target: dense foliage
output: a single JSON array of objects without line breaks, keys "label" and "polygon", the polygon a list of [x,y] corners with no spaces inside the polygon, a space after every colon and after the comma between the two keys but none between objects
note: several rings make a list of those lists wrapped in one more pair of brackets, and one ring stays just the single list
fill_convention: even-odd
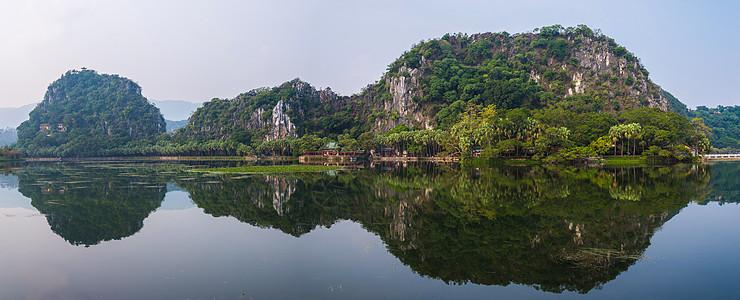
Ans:
[{"label": "dense foliage", "polygon": [[664,95],[670,104],[670,110],[682,115],[690,119],[696,123],[702,123],[707,126],[703,130],[711,143],[713,148],[713,152],[724,153],[735,153],[740,152],[740,106],[731,106],[729,107],[719,106],[715,108],[708,108],[705,106],[699,106],[694,110],[689,108],[670,93],[664,91]]},{"label": "dense foliage", "polygon": [[181,132],[184,137],[201,141],[217,139],[226,139],[248,145],[260,143],[265,140],[269,130],[273,129],[273,119],[281,115],[285,115],[296,129],[291,132],[285,132],[285,136],[295,137],[316,133],[341,133],[352,126],[353,118],[347,118],[351,113],[348,107],[340,105],[344,100],[329,90],[319,91],[307,83],[295,79],[277,87],[256,89],[242,94],[233,99],[214,99],[200,107],[191,117],[187,126]]},{"label": "dense foliage", "polygon": [[173,120],[169,120],[165,119],[166,124],[167,132],[172,132],[178,129],[182,128],[186,126],[188,122],[188,120],[176,120],[178,121]]},{"label": "dense foliage", "polygon": [[335,142],[346,151],[364,150],[374,156],[413,156],[420,157],[443,156],[458,156],[462,157],[479,156],[491,158],[510,157],[527,157],[555,162],[581,162],[600,155],[648,155],[653,161],[674,162],[691,160],[694,155],[709,152],[710,146],[706,134],[706,126],[699,120],[690,121],[679,114],[654,108],[644,108],[622,112],[616,117],[609,113],[580,113],[559,109],[530,110],[522,108],[507,110],[498,110],[492,105],[485,108],[471,104],[459,116],[459,120],[446,130],[426,130],[410,128],[401,125],[385,133],[366,132],[355,138],[348,134],[341,134],[334,137],[321,137],[311,134],[297,138],[291,137],[263,142],[255,141],[245,144],[230,138],[208,140],[201,142],[184,138],[181,134],[162,136],[157,144],[125,148],[111,149],[111,154],[135,156],[158,155],[200,155],[219,156],[244,155],[297,156],[310,151],[315,151],[328,142]]},{"label": "dense foliage", "polygon": [[583,161],[591,157],[607,154],[609,149],[613,149],[612,155],[629,155],[648,154],[645,150],[650,148],[662,150],[661,160],[685,161],[697,154],[709,151],[709,143],[704,134],[683,116],[653,108],[644,108],[622,112],[618,117],[603,113],[579,113],[558,109],[535,110],[517,109],[498,112],[490,106],[481,111],[479,107],[472,106],[462,115],[461,120],[451,128],[452,144],[464,157],[475,147],[482,147],[482,156],[519,155],[533,155],[537,157],[547,157],[549,161]]},{"label": "dense foliage", "polygon": [[[32,156],[262,155],[293,156],[316,150],[327,142],[336,141],[345,150],[366,150],[375,155],[442,156],[527,156],[555,161],[576,161],[603,154],[622,155],[644,154],[668,160],[680,161],[710,149],[708,138],[719,141],[700,120],[688,121],[678,100],[651,82],[645,69],[636,57],[611,39],[582,25],[566,28],[555,24],[522,34],[488,33],[471,35],[457,34],[418,43],[389,66],[381,80],[366,87],[360,94],[349,97],[338,96],[329,89],[319,90],[297,79],[272,88],[255,89],[231,99],[214,99],[200,107],[180,130],[164,135],[161,115],[141,97],[138,85],[118,76],[100,75],[92,71],[71,71],[50,86],[45,99],[31,114],[31,119],[19,127],[21,139],[16,148]],[[679,115],[645,107],[669,108],[669,104]],[[732,142],[724,138],[722,146]]]},{"label": "dense foliage", "polygon": [[3,146],[1,147],[0,148],[0,161],[7,160],[11,160],[18,159],[22,157],[22,153],[20,151],[11,149],[9,146]]},{"label": "dense foliage", "polygon": [[558,25],[536,29],[531,33],[511,35],[505,32],[477,34],[470,36],[462,34],[446,35],[440,39],[422,41],[389,66],[387,75],[374,88],[380,99],[389,99],[393,91],[389,88],[395,77],[411,77],[410,83],[416,82],[413,100],[423,106],[428,106],[436,128],[447,128],[455,122],[457,116],[470,104],[485,106],[493,104],[502,109],[526,108],[530,109],[559,108],[580,112],[616,112],[648,106],[660,106],[663,101],[660,89],[648,79],[648,73],[636,57],[612,39],[598,33],[583,25],[566,28]]},{"label": "dense foliage", "polygon": [[[306,151],[317,150],[323,141],[338,141],[346,150],[394,148],[397,155],[430,156],[444,154],[468,155],[455,142],[454,128],[470,106],[495,107],[504,112],[511,111],[511,118],[503,117],[498,129],[508,128],[506,133],[499,133],[496,142],[504,142],[497,153],[516,154],[533,154],[537,136],[522,136],[521,126],[544,132],[544,127],[557,125],[571,131],[576,146],[586,146],[607,133],[608,129],[621,121],[617,119],[621,112],[651,105],[659,105],[662,98],[658,87],[649,81],[647,72],[636,57],[610,39],[584,26],[569,28],[555,25],[524,34],[488,33],[470,36],[459,34],[421,42],[390,65],[387,72],[380,81],[365,88],[361,94],[350,97],[339,97],[328,91],[318,91],[306,83],[295,80],[274,88],[257,89],[230,99],[214,99],[196,111],[186,128],[173,136],[161,139],[156,149],[139,149],[136,153],[143,155],[160,151],[172,154],[244,155],[297,155]],[[411,103],[403,104],[423,112],[418,118],[429,120],[427,125],[410,119],[404,109],[395,107],[399,81],[409,86]],[[280,114],[288,115],[291,126],[281,125]],[[529,125],[514,124],[528,118]],[[661,146],[672,146],[679,141],[672,141]],[[556,149],[565,146],[552,144],[550,148]],[[429,125],[435,129],[419,130]],[[569,112],[557,116],[557,111]],[[386,128],[384,124],[397,124]]]},{"label": "dense foliage", "polygon": [[55,156],[59,157],[104,155],[107,149],[126,146],[131,144],[152,142],[155,137],[165,131],[165,122],[158,109],[147,101],[141,94],[141,88],[131,80],[115,75],[99,74],[95,71],[94,70],[69,71],[50,85],[43,100],[29,115],[29,120],[18,126],[18,142],[16,148],[31,156]]},{"label": "dense foliage", "polygon": [[700,106],[689,112],[689,118],[695,119],[699,119],[711,129],[708,135],[713,147],[719,152],[734,153],[740,152],[740,106],[732,106],[728,107],[720,106],[716,108],[708,108],[704,106]]},{"label": "dense foliage", "polygon": [[690,109],[670,93],[663,91],[663,94],[668,101],[671,111],[675,112],[690,119],[694,122],[706,125],[704,130],[707,137],[712,144],[712,151],[716,153],[735,153],[740,152],[740,106],[732,106],[726,107],[721,105],[715,108],[708,108],[705,106],[700,106],[695,109]]}]

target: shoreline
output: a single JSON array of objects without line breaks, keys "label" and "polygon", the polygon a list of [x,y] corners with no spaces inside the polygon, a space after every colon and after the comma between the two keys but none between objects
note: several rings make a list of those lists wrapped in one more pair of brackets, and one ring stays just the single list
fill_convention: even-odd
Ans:
[{"label": "shoreline", "polygon": [[[273,156],[256,157],[252,156],[132,156],[130,157],[92,157],[78,158],[44,157],[23,158],[15,160],[0,160],[0,162],[82,162],[105,161],[157,161],[161,162],[172,161],[244,161],[248,162],[269,161],[296,161],[300,163],[335,162],[348,162],[357,163],[365,161],[370,162],[441,162],[464,163],[460,157],[415,157],[411,156],[387,157],[371,156],[367,157],[349,156],[301,156],[297,157]],[[653,164],[650,158],[639,156],[608,156],[601,157],[599,165],[610,166],[644,166],[667,165],[663,163]],[[472,157],[472,161],[500,161],[506,164],[522,165],[541,164],[541,160],[521,157],[515,158],[494,158]],[[739,161],[740,157],[727,157],[708,159],[702,156],[702,159],[693,163],[701,163],[705,164],[711,161]]]}]

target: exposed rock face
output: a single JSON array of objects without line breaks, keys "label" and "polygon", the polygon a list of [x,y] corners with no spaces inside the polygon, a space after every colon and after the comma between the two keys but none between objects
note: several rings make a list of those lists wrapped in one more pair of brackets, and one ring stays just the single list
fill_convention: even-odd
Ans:
[{"label": "exposed rock face", "polygon": [[[623,91],[627,93],[626,97],[636,98],[642,95],[647,99],[649,107],[656,107],[664,110],[668,110],[668,101],[662,97],[662,93],[645,94],[650,91],[659,91],[658,87],[647,79],[647,77],[635,72],[635,70],[640,70],[642,66],[639,61],[629,61],[624,57],[620,57],[614,54],[609,48],[606,42],[601,42],[593,38],[585,38],[580,40],[580,47],[572,53],[572,57],[576,58],[579,64],[573,74],[572,81],[575,85],[575,89],[569,91],[567,95],[588,93],[589,89],[594,87],[596,81],[594,77],[603,74],[622,77],[629,76],[633,78],[635,82],[630,89]],[[564,64],[563,69],[567,69]]]},{"label": "exposed rock face", "polygon": [[257,109],[253,111],[249,118],[250,122],[248,123],[247,124],[246,128],[252,130],[260,129],[261,128],[267,124],[267,123],[262,121],[262,116],[266,111],[263,107],[258,107]]},{"label": "exposed rock face", "polygon": [[262,209],[271,203],[274,210],[281,217],[290,212],[290,210],[287,204],[297,189],[298,179],[289,179],[271,176],[265,176],[264,181],[268,185],[259,187],[258,186],[250,187],[244,190],[244,194],[251,195],[251,203],[257,207]]},{"label": "exposed rock face", "polygon": [[267,176],[266,175],[265,179],[269,184],[271,191],[271,195],[267,195],[268,197],[272,197],[273,208],[277,213],[281,217],[288,213],[289,209],[286,205],[291,198],[292,194],[296,192],[296,186],[298,183],[298,179],[287,179],[275,177]]},{"label": "exposed rock face", "polygon": [[583,93],[582,81],[583,79],[583,74],[579,72],[576,72],[573,76],[574,87],[573,88],[569,88],[568,93],[569,96],[575,94],[573,93],[578,94]]},{"label": "exposed rock face", "polygon": [[312,130],[321,130],[324,124],[314,121],[334,114],[338,111],[346,110],[349,97],[340,97],[328,88],[318,91],[308,83],[295,79],[272,89],[264,88],[253,90],[242,94],[232,99],[215,99],[206,103],[194,113],[187,127],[181,132],[189,136],[225,139],[237,131],[265,131],[260,133],[266,141],[302,136],[308,129],[300,124],[308,124]]},{"label": "exposed rock face", "polygon": [[285,114],[286,110],[290,109],[290,106],[281,99],[272,110],[271,122],[269,128],[270,126],[270,131],[266,138],[267,141],[282,139],[288,137],[297,137],[297,134],[295,130],[295,125],[291,123],[290,117]]},{"label": "exposed rock face", "polygon": [[391,112],[391,119],[377,120],[377,126],[380,131],[389,130],[398,125],[403,124],[407,124],[426,129],[432,129],[432,119],[424,115],[422,106],[417,102],[422,96],[422,92],[419,86],[420,73],[419,69],[412,69],[402,65],[399,71],[400,76],[388,77],[389,89],[392,99],[382,102],[384,110]]},{"label": "exposed rock face", "polygon": [[322,105],[328,105],[331,111],[337,111],[343,108],[347,103],[346,98],[340,97],[329,88],[328,87],[323,90],[318,91],[319,100]]},{"label": "exposed rock face", "polygon": [[400,70],[401,73],[406,73],[410,74],[410,77],[403,76],[393,77],[389,79],[390,82],[389,91],[392,96],[392,101],[383,103],[386,110],[397,111],[401,117],[407,117],[417,105],[412,104],[412,98],[414,94],[416,85],[418,87],[418,75],[419,71],[416,69],[410,69],[404,66]]},{"label": "exposed rock face", "polygon": [[356,133],[371,130],[382,133],[399,125],[423,129],[432,129],[436,126],[450,126],[469,103],[480,105],[494,104],[500,109],[526,108],[535,109],[555,107],[562,103],[593,112],[618,114],[619,112],[648,106],[668,110],[669,105],[660,88],[648,78],[648,73],[637,58],[611,39],[587,28],[567,29],[552,26],[547,34],[538,29],[533,32],[511,35],[507,33],[482,33],[469,36],[460,34],[418,44],[389,66],[389,70],[379,81],[364,88],[360,94],[347,97],[339,96],[329,89],[317,90],[307,83],[297,79],[285,83],[278,87],[253,90],[230,100],[215,99],[197,111],[186,131],[188,135],[225,139],[235,132],[246,130],[258,133],[268,141],[314,133],[333,134]]},{"label": "exposed rock face", "polygon": [[[636,57],[607,37],[587,29],[582,33],[561,29],[555,36],[529,32],[515,35],[491,33],[449,36],[416,45],[390,66],[389,71],[377,84],[368,86],[365,90],[365,101],[374,113],[381,111],[386,114],[374,120],[374,130],[382,132],[399,125],[430,129],[436,125],[434,117],[441,109],[451,106],[456,99],[465,102],[472,98],[480,97],[475,103],[493,103],[509,94],[513,94],[511,90],[490,90],[482,85],[473,88],[471,94],[464,90],[469,85],[488,82],[475,76],[486,76],[498,72],[522,81],[533,80],[543,91],[552,95],[546,101],[532,100],[530,109],[545,108],[570,96],[587,95],[582,101],[593,104],[599,112],[617,112],[644,107],[656,107],[666,111],[670,108],[668,102],[663,96],[662,89],[648,78],[648,73]],[[487,46],[490,56],[483,50],[482,59],[468,54],[475,50],[469,46],[476,44]],[[444,60],[453,60],[459,67],[457,73],[450,75],[450,64]],[[519,68],[514,72],[521,72],[521,65],[529,69],[524,75],[508,73],[510,68]],[[455,92],[451,96],[445,95],[443,100],[438,93]],[[471,74],[470,69],[478,72],[471,77],[462,78]],[[517,108],[508,102],[509,107],[496,106],[500,108]],[[498,71],[498,64],[509,65]],[[437,95],[429,97],[433,89]],[[440,85],[440,78],[447,81]],[[431,83],[433,78],[436,83],[436,87]],[[444,85],[443,92],[438,91]]]}]

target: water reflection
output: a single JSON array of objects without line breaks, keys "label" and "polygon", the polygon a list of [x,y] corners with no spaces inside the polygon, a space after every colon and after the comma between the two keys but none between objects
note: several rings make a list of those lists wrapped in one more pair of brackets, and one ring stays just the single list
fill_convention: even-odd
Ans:
[{"label": "water reflection", "polygon": [[740,203],[740,182],[738,179],[740,176],[740,163],[734,162],[717,162],[712,165],[712,179],[707,188],[703,197],[698,198],[700,204],[707,204],[711,202],[717,202],[721,205],[731,203]]},{"label": "water reflection", "polygon": [[689,202],[695,194],[710,178],[702,169],[685,169],[659,170],[634,168],[605,170],[595,169],[550,170],[542,169],[498,169],[456,174],[435,179],[433,184],[411,179],[388,178],[383,185],[401,187],[425,193],[430,188],[434,188],[434,196],[425,201],[399,199],[403,206],[409,205],[413,207],[404,209],[410,222],[406,227],[415,229],[409,240],[393,239],[396,226],[389,227],[391,232],[383,234],[383,228],[371,227],[373,231],[381,233],[391,252],[420,274],[459,284],[468,283],[507,285],[511,283],[527,284],[549,292],[574,291],[585,293],[613,279],[636,261],[647,247],[654,231]]},{"label": "water reflection", "polygon": [[166,183],[156,173],[156,169],[136,168],[121,168],[60,164],[32,164],[15,173],[18,177],[20,193],[31,199],[31,204],[45,216],[53,232],[72,244],[88,246],[98,244],[102,241],[117,240],[133,235],[142,228],[144,219],[160,206],[166,191]]},{"label": "water reflection", "polygon": [[32,205],[45,215],[53,231],[74,245],[92,245],[133,235],[142,228],[144,219],[160,206],[168,190],[184,189],[195,204],[213,217],[230,216],[257,227],[276,229],[298,238],[320,226],[329,227],[341,220],[352,220],[379,236],[392,254],[418,274],[453,284],[472,283],[490,285],[526,284],[550,292],[574,291],[584,293],[594,289],[615,278],[641,258],[655,231],[692,200],[711,198],[720,187],[706,193],[710,175],[709,166],[683,166],[659,168],[583,169],[517,168],[465,169],[455,165],[414,165],[380,164],[361,170],[345,171],[338,174],[218,175],[192,173],[178,165],[100,165],[34,164],[16,172],[20,192],[32,199]]},{"label": "water reflection", "polygon": [[527,284],[549,292],[574,291],[585,293],[613,279],[640,258],[655,230],[674,215],[703,189],[710,177],[705,167],[693,166],[667,168],[583,169],[510,168],[485,170],[461,170],[455,167],[380,165],[371,170],[344,173],[339,176],[318,175],[252,176],[240,177],[220,176],[217,184],[200,181],[181,182],[198,206],[214,216],[228,215],[255,226],[275,228],[297,237],[319,226],[329,226],[339,220],[353,220],[380,236],[393,254],[419,274],[456,284],[473,283],[490,285]]}]

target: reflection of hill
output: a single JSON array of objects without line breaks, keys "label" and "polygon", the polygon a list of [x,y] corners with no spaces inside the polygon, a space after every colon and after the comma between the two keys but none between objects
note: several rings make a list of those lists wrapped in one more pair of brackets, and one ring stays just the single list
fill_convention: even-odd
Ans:
[{"label": "reflection of hill", "polygon": [[73,165],[52,164],[48,165],[30,165],[16,173],[19,179],[19,190],[23,195],[32,199],[31,204],[44,214],[53,231],[73,245],[95,245],[102,241],[117,240],[133,235],[142,228],[144,219],[160,205],[166,192],[166,181],[156,179],[152,173],[148,174],[142,173],[142,169],[127,169],[99,168]]},{"label": "reflection of hill", "polygon": [[19,162],[15,162],[17,161],[10,162],[6,161],[7,162],[0,161],[0,174],[7,175],[11,173],[14,170],[20,169],[23,165]]},{"label": "reflection of hill", "polygon": [[740,179],[740,162],[719,162],[711,165],[712,178],[709,183],[706,195],[701,200],[702,205],[711,202],[718,202],[720,205],[728,203],[740,203]]},{"label": "reflection of hill", "polygon": [[340,214],[339,199],[332,195],[348,195],[345,186],[347,182],[339,182],[337,177],[325,175],[307,175],[269,176],[256,175],[237,178],[224,176],[208,181],[197,180],[180,182],[190,194],[191,199],[207,213],[216,216],[232,216],[241,221],[260,227],[268,227],[275,228],[294,236],[299,236],[309,232],[319,225],[329,226],[335,222]]},{"label": "reflection of hill", "polygon": [[[614,278],[629,267],[647,247],[655,228],[662,225],[680,208],[687,204],[708,178],[683,170],[675,170],[663,175],[636,169],[623,170],[590,170],[551,172],[540,170],[525,174],[518,170],[503,170],[483,171],[479,176],[452,176],[436,179],[437,185],[432,202],[419,208],[416,217],[417,241],[402,241],[386,238],[394,235],[390,233],[382,234],[391,252],[422,275],[439,278],[449,283],[467,283],[506,285],[513,283],[532,285],[547,291],[558,292],[565,290],[586,292]],[[640,201],[613,196],[613,187],[629,190],[626,185],[643,192]],[[612,182],[607,186],[600,186],[598,182]],[[381,232],[382,228],[369,228]]]},{"label": "reflection of hill", "polygon": [[215,216],[231,215],[242,221],[259,226],[276,228],[295,236],[305,234],[317,226],[329,226],[338,220],[347,219],[359,222],[367,229],[380,235],[392,253],[419,274],[458,284],[468,283],[506,285],[511,283],[526,284],[551,292],[571,291],[586,292],[613,279],[635,262],[649,245],[654,231],[687,204],[705,186],[709,176],[702,167],[659,169],[574,169],[562,170],[530,169],[459,170],[429,165],[405,168],[384,165],[375,169],[345,173],[335,176],[323,174],[275,176],[222,177],[207,183],[195,180],[182,182],[196,204]]}]

